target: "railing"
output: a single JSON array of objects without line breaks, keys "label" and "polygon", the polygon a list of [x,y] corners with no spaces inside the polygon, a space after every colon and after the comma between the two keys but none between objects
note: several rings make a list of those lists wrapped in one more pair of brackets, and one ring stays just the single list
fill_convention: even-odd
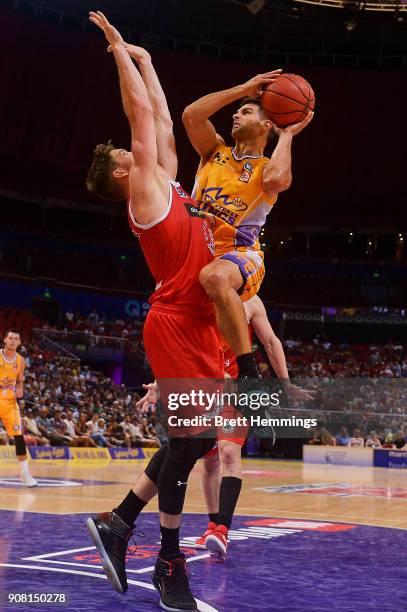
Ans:
[{"label": "railing", "polygon": [[89,347],[107,347],[112,349],[124,351],[129,342],[129,340],[125,338],[119,338],[110,336],[98,335],[91,333],[87,333],[83,331],[68,331],[48,329],[40,329],[36,328],[32,331],[52,343],[66,352],[67,354],[72,355],[63,345],[66,344],[77,346],[79,345]]},{"label": "railing", "polygon": [[53,339],[48,336],[45,330],[34,328],[32,331],[34,337],[39,343],[43,347],[50,348],[52,351],[62,353],[66,357],[76,361],[76,362],[80,362],[79,358],[68,350],[62,345],[58,343]]}]

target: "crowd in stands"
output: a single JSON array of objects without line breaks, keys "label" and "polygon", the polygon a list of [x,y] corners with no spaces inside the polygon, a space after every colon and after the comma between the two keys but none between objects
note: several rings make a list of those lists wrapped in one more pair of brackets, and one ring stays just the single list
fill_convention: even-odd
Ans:
[{"label": "crowd in stands", "polygon": [[[26,348],[22,347],[21,352],[26,360],[25,389],[24,400],[20,400],[20,408],[23,415],[23,431],[27,445],[127,447],[157,447],[166,442],[166,433],[154,413],[154,407],[150,406],[145,413],[138,404],[140,397],[137,393],[131,392],[123,385],[115,385],[111,379],[76,360],[65,357],[41,349],[33,343]],[[8,443],[5,431],[0,426],[0,443]]]},{"label": "crowd in stands", "polygon": [[[362,345],[334,344],[318,336],[311,341],[288,338],[284,344],[290,376],[294,381],[318,391],[315,400],[304,406],[294,401],[293,408],[312,410],[324,427],[316,432],[313,441],[328,440],[327,444],[384,446],[405,443],[404,433],[407,429],[407,349],[400,343]],[[21,351],[27,362],[24,399],[20,403],[24,418],[24,433],[28,444],[48,444],[55,445],[120,447],[157,446],[166,442],[166,432],[151,405],[145,414],[139,404],[140,396],[121,385],[114,384],[110,378],[73,359],[59,355],[39,346],[33,338]],[[87,316],[68,310],[60,327],[41,323],[43,333],[49,337],[78,332],[92,338],[92,343],[101,344],[103,338],[110,338],[131,344],[134,350],[143,352],[142,323],[131,319],[117,319],[113,321],[93,310]],[[256,354],[259,370],[264,378],[272,377],[271,367],[261,347],[257,346]],[[358,428],[351,437],[342,432],[333,437],[328,431],[339,431],[340,425],[347,426],[349,431]],[[24,318],[25,331],[31,325],[39,326],[37,321]],[[5,432],[0,428],[0,443],[8,441]],[[326,419],[326,413],[337,415],[332,419]],[[7,313],[7,324],[11,324],[10,313]]]},{"label": "crowd in stands", "polygon": [[382,448],[402,450],[407,450],[407,428],[398,430],[394,432],[387,428],[381,431],[376,431],[372,430],[368,434],[364,434],[361,430],[357,428],[353,430],[352,437],[348,432],[347,427],[341,427],[339,432],[336,436],[331,434],[327,428],[322,427],[315,430],[313,437],[309,439],[309,444],[320,445],[338,446],[343,447],[361,447]]}]

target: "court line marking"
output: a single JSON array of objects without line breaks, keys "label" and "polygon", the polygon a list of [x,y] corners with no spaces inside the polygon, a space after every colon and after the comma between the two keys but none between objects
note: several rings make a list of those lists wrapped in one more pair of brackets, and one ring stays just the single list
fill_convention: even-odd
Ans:
[{"label": "court line marking", "polygon": [[[52,553],[22,558],[23,561],[34,561],[42,563],[50,563],[78,567],[87,567],[95,569],[103,569],[103,566],[99,565],[80,563],[74,562],[58,561],[50,559],[50,557],[67,554],[74,552],[81,552],[89,550],[97,550],[95,546],[77,549],[73,549],[68,551],[62,551],[59,553]],[[154,570],[154,565],[149,567],[135,570],[133,569],[126,569],[127,574],[128,573],[140,574],[149,572]],[[210,558],[209,552],[204,554],[186,559],[187,563],[189,563],[205,559]]]},{"label": "court line marking", "polygon": [[[11,568],[35,570],[56,572],[57,573],[66,573],[76,575],[80,575],[107,580],[107,577],[103,574],[99,574],[91,572],[86,572],[79,570],[72,570],[63,568],[47,567],[4,563],[0,563],[0,567],[7,567]],[[199,612],[219,612],[217,609],[202,601],[196,598],[195,598]],[[151,584],[130,579],[128,583],[145,589],[156,591],[155,587]]]}]

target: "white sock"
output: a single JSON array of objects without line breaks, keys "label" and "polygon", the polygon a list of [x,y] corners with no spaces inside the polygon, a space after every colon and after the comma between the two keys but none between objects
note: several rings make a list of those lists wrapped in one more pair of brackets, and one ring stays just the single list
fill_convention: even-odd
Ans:
[{"label": "white sock", "polygon": [[24,472],[29,472],[28,461],[29,460],[25,460],[21,462],[20,463],[21,471]]}]

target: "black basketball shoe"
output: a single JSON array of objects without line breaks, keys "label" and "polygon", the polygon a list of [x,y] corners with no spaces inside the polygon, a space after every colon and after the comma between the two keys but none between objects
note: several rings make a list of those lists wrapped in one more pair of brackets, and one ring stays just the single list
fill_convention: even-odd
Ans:
[{"label": "black basketball shoe", "polygon": [[108,579],[115,590],[120,593],[125,593],[128,588],[125,566],[126,556],[129,538],[134,534],[134,526],[129,526],[114,512],[99,513],[96,517],[89,517],[86,524],[91,537],[102,559],[103,568]]},{"label": "black basketball shoe", "polygon": [[186,566],[185,556],[182,554],[171,560],[167,561],[158,556],[156,563],[152,581],[160,596],[160,606],[164,609],[171,612],[192,611],[198,609],[194,598],[190,589],[188,576]]},{"label": "black basketball shoe", "polygon": [[247,420],[250,427],[249,435],[254,435],[260,438],[272,438],[274,445],[275,437],[274,429],[270,423],[264,424],[260,423],[264,419],[269,420],[266,406],[258,406],[259,396],[268,393],[262,379],[243,377],[237,379],[237,391],[239,398],[239,405],[236,407]]}]

